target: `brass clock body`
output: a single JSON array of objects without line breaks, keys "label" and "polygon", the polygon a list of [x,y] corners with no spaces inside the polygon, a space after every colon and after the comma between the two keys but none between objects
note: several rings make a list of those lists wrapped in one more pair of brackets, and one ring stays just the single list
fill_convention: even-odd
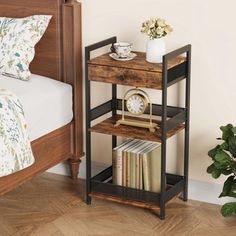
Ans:
[{"label": "brass clock body", "polygon": [[[148,95],[146,92],[138,88],[134,88],[136,89],[131,89],[126,92],[123,97],[122,102],[122,119],[118,120],[114,126],[125,125],[138,127],[150,129],[149,130],[150,132],[154,132],[157,128],[157,124],[152,122],[152,104]],[[150,104],[149,115],[149,122],[135,119],[127,119],[125,115],[125,110],[126,110],[133,116],[140,116],[144,114],[147,109]]]},{"label": "brass clock body", "polygon": [[126,105],[127,109],[131,114],[139,116],[140,115],[144,114],[145,111],[148,105],[148,103],[147,99],[142,93],[138,92],[136,92],[128,97],[126,101]]}]

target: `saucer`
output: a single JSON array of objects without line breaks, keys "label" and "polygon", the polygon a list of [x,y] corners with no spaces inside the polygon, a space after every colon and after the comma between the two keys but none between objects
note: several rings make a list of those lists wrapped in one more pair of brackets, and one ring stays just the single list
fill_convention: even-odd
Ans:
[{"label": "saucer", "polygon": [[123,58],[119,57],[116,53],[112,53],[108,55],[115,60],[120,61],[129,61],[133,59],[138,55],[134,53],[130,53],[128,57]]}]

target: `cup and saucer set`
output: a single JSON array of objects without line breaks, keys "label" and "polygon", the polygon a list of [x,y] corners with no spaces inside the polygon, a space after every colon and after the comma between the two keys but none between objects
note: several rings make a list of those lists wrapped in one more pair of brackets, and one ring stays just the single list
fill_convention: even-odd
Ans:
[{"label": "cup and saucer set", "polygon": [[133,46],[129,43],[125,42],[120,42],[113,44],[112,51],[114,52],[108,55],[115,60],[122,61],[129,61],[133,59],[138,55],[132,52],[131,53],[132,47]]}]

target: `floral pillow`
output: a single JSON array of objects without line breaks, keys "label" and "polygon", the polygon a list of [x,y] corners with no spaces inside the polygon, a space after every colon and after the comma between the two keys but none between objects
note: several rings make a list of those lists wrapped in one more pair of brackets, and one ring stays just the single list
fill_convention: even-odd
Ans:
[{"label": "floral pillow", "polygon": [[30,79],[31,73],[29,69],[29,66],[34,57],[35,53],[34,47],[39,41],[45,32],[47,28],[52,16],[46,15],[36,15],[23,18],[12,18],[0,17],[0,74],[2,74],[22,80],[26,81]]}]

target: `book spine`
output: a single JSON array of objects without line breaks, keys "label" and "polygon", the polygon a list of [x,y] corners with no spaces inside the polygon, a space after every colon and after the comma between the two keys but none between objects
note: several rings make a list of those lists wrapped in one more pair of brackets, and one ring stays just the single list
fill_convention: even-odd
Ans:
[{"label": "book spine", "polygon": [[151,191],[154,192],[160,192],[161,184],[161,147],[157,147],[150,153],[151,167],[150,171],[151,175]]},{"label": "book spine", "polygon": [[126,153],[124,150],[122,153],[122,162],[123,166],[122,171],[122,186],[126,186],[126,178],[127,170],[126,157]]},{"label": "book spine", "polygon": [[126,187],[130,187],[131,186],[130,177],[130,164],[131,166],[130,159],[130,152],[127,151],[126,154]]},{"label": "book spine", "polygon": [[113,150],[112,153],[112,176],[113,184],[115,184],[116,186],[117,182],[117,162],[116,164],[117,157],[116,159],[117,150]]},{"label": "book spine", "polygon": [[115,184],[120,185],[122,185],[122,168],[123,170],[122,165],[122,152],[119,150],[118,149],[116,156],[116,175],[117,183]]},{"label": "book spine", "polygon": [[150,171],[149,160],[148,156],[144,154],[142,157],[143,161],[143,176],[144,184],[144,188],[146,191],[150,191],[151,190],[150,175]]},{"label": "book spine", "polygon": [[135,154],[135,159],[136,167],[135,165],[136,171],[135,170],[136,174],[135,183],[135,188],[140,189],[140,170],[139,165],[140,167],[139,162],[139,154]]},{"label": "book spine", "polygon": [[141,156],[142,155],[139,155],[139,189],[143,189],[143,162]]},{"label": "book spine", "polygon": [[136,168],[135,157],[135,153],[131,152],[130,155],[130,186],[131,188],[135,188],[136,186],[135,187],[136,172]]}]

